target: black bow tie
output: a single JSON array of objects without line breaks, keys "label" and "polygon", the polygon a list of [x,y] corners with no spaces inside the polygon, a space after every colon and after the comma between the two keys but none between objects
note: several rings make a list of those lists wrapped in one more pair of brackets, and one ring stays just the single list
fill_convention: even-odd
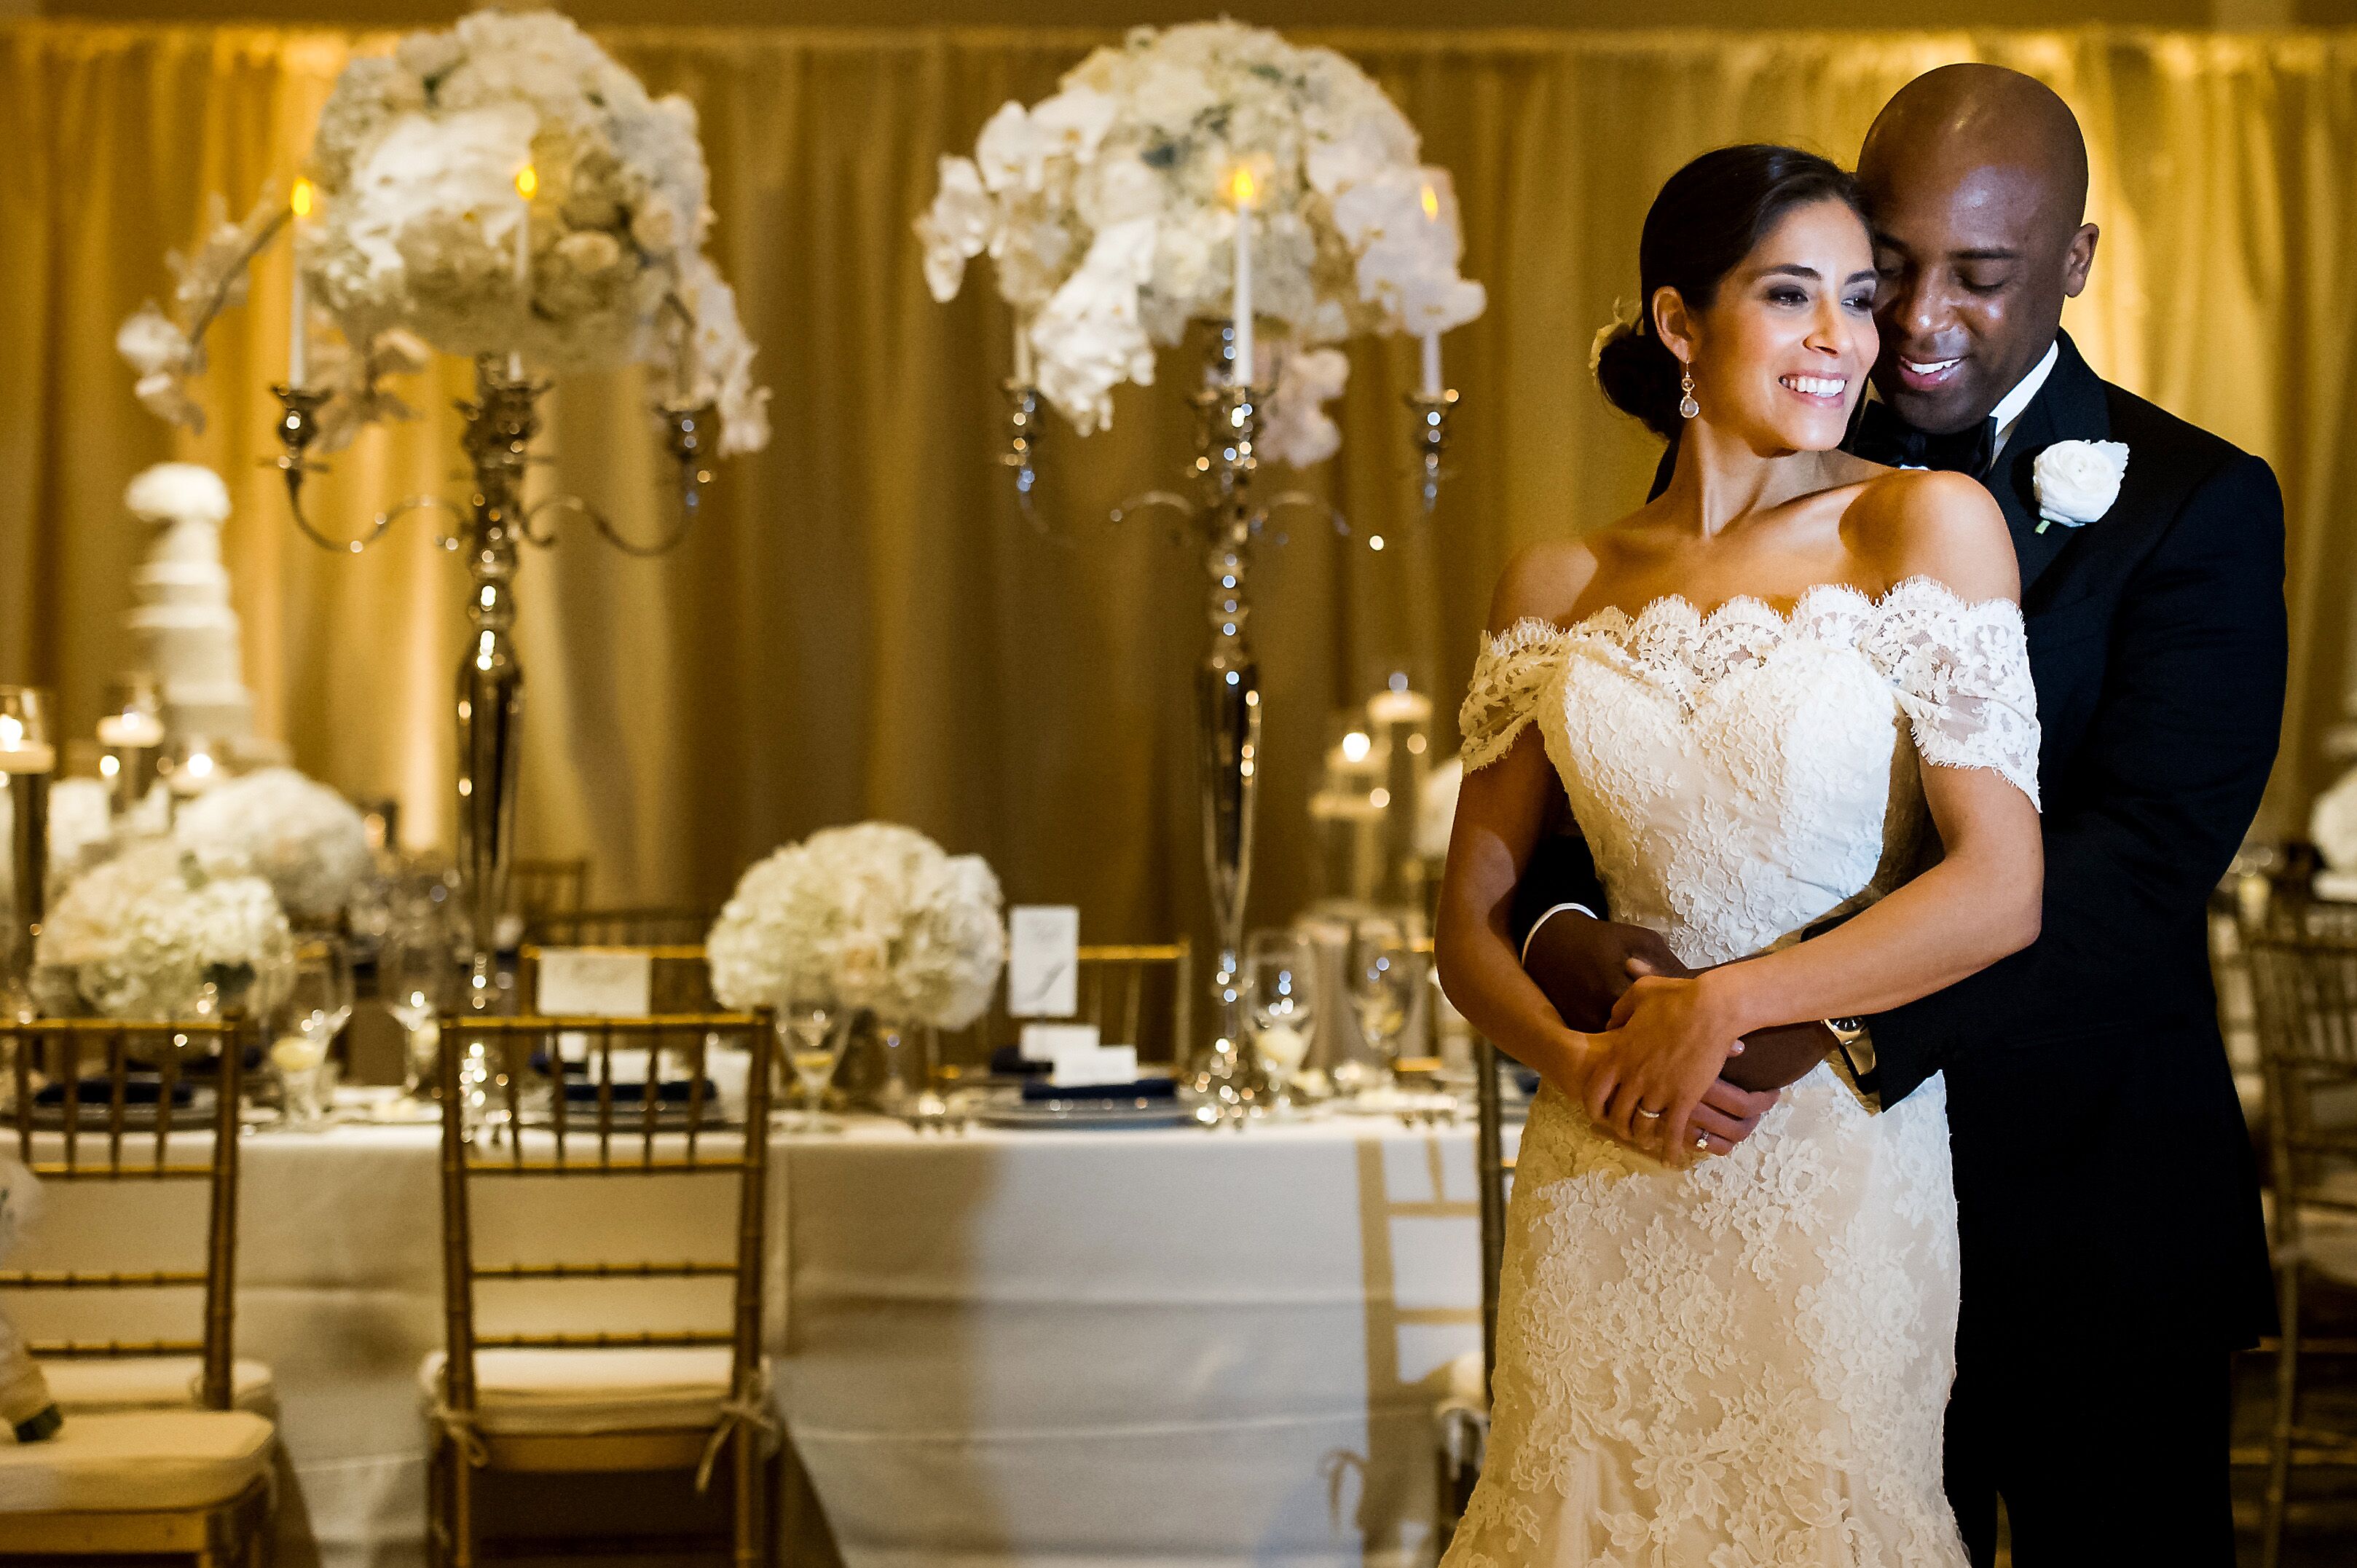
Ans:
[{"label": "black bow tie", "polygon": [[1945,434],[1926,433],[1905,423],[1888,403],[1877,400],[1865,405],[1850,448],[1857,456],[1890,466],[1961,472],[1981,478],[1994,459],[1996,420],[1993,415],[1962,431]]}]

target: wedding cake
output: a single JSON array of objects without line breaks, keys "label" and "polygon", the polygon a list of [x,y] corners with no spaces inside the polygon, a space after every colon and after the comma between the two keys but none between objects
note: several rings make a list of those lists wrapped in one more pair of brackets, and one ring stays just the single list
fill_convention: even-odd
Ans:
[{"label": "wedding cake", "polygon": [[241,743],[250,737],[252,702],[242,678],[239,618],[229,603],[229,576],[221,561],[220,529],[231,510],[228,492],[220,476],[199,465],[164,462],[136,476],[126,491],[126,505],[135,517],[156,529],[153,549],[131,578],[136,605],[128,618],[141,665],[156,676],[167,732],[174,737]]}]

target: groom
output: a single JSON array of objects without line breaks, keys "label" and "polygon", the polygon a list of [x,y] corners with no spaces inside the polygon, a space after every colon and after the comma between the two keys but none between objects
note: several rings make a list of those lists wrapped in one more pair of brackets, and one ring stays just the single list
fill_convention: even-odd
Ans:
[{"label": "groom", "polygon": [[[1900,91],[1869,130],[1858,167],[1876,230],[1880,359],[1850,449],[1878,461],[1972,472],[2000,502],[2015,540],[2043,742],[2045,917],[2038,942],[1956,986],[1882,1015],[1794,1026],[1754,1059],[1840,1050],[1886,1108],[1946,1071],[1963,1255],[1958,1373],[1947,1417],[1947,1486],[1975,1564],[1993,1563],[2000,1498],[2019,1566],[2233,1563],[2227,1460],[2231,1353],[2273,1329],[2274,1307],[2253,1156],[2218,1030],[2207,960],[2205,905],[2255,811],[2278,741],[2287,666],[2281,497],[2266,464],[2100,379],[2059,328],[2064,300],[2083,291],[2099,235],[2083,219],[2088,162],[2079,126],[2060,98],[2029,77],[1985,65],[1936,70]],[[1527,968],[1574,1026],[1595,1026],[1633,972],[1682,971],[1653,932],[1613,923],[1575,840],[1539,852],[1519,893]],[[2040,454],[2086,441],[2125,443],[2128,460],[2115,499],[2071,494]],[[1763,1103],[1720,1086],[1718,1129],[1740,1137]]]}]

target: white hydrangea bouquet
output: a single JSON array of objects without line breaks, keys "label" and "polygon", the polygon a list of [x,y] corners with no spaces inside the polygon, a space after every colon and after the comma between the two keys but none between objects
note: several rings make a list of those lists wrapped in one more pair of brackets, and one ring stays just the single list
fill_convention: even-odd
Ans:
[{"label": "white hydrangea bouquet", "polygon": [[104,1016],[127,1019],[186,1016],[193,1012],[210,983],[222,1004],[242,1005],[250,1013],[265,1012],[281,1001],[293,954],[290,928],[269,883],[246,870],[242,861],[203,854],[171,840],[153,840],[135,844],[77,878],[50,910],[38,940],[36,964],[70,976],[79,998]]},{"label": "white hydrangea bouquet", "polygon": [[339,918],[372,863],[361,814],[338,792],[289,768],[269,768],[227,780],[194,798],[181,809],[173,826],[176,839],[204,859],[242,861],[268,882],[286,916],[307,926],[331,924]]},{"label": "white hydrangea bouquet", "polygon": [[800,843],[784,846],[748,869],[707,938],[707,951],[716,997],[726,1007],[783,1006],[816,989],[835,1006],[869,1010],[888,1023],[956,1029],[970,1024],[986,1009],[1006,958],[1001,886],[979,855],[950,856],[930,838],[905,826],[869,822],[820,831]]},{"label": "white hydrangea bouquet", "polygon": [[[321,415],[330,450],[362,423],[408,413],[376,386],[379,376],[420,366],[422,346],[458,355],[518,352],[530,366],[563,373],[643,363],[670,367],[679,402],[717,405],[721,456],[758,450],[768,442],[767,391],[758,386],[733,293],[703,252],[712,220],[694,109],[682,97],[651,98],[638,80],[560,14],[490,10],[469,14],[450,29],[408,34],[391,55],[352,59],[324,106],[297,201],[296,262],[306,297],[333,317],[349,348],[325,361],[337,399]],[[184,423],[194,407],[178,382],[202,366],[195,342],[223,298],[243,296],[243,264],[285,218],[288,208],[268,192],[243,226],[215,219],[215,237],[191,263],[176,260],[184,324],[149,306],[125,325],[117,345],[140,373],[143,403]]]},{"label": "white hydrangea bouquet", "polygon": [[1001,295],[1015,308],[1041,392],[1084,435],[1109,422],[1114,385],[1153,382],[1156,348],[1178,344],[1189,319],[1227,317],[1232,297],[1238,219],[1232,194],[1241,167],[1254,191],[1251,256],[1255,311],[1283,327],[1265,446],[1296,467],[1324,459],[1339,446],[1339,431],[1318,405],[1340,393],[1348,366],[1329,345],[1363,332],[1434,336],[1478,317],[1487,303],[1482,286],[1458,275],[1463,235],[1448,172],[1419,165],[1417,133],[1360,68],[1331,48],[1294,47],[1275,32],[1225,21],[1132,30],[1123,46],[1098,49],[1061,79],[1058,93],[1028,109],[1010,101],[984,126],[974,157],[943,157],[938,196],[918,222],[930,291],[943,303],[958,294],[969,259],[990,255]]}]

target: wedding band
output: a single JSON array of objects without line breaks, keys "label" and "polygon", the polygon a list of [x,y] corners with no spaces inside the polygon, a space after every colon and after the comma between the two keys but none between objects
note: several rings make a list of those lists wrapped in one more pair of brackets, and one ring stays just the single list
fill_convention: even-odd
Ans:
[{"label": "wedding band", "polygon": [[1651,1120],[1658,1120],[1665,1113],[1660,1110],[1652,1110],[1640,1105],[1635,1108],[1635,1116]]}]

